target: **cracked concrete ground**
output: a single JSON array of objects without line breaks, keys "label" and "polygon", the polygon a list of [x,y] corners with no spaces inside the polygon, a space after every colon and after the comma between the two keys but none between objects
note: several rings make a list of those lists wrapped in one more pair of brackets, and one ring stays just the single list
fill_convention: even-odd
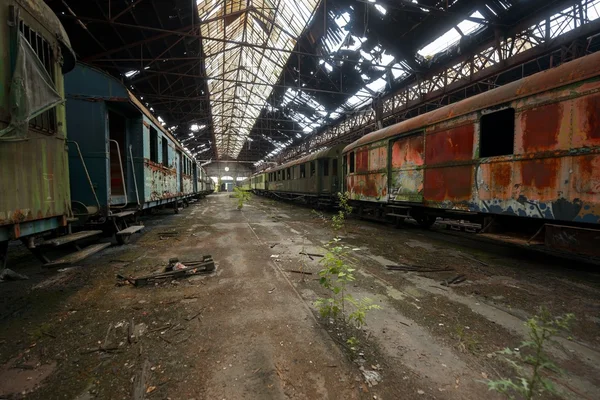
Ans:
[{"label": "cracked concrete ground", "polygon": [[[306,208],[254,196],[241,212],[228,194],[214,194],[176,215],[164,212],[145,219],[146,229],[128,245],[112,247],[72,268],[44,272],[22,247],[11,248],[10,267],[30,276],[30,280],[0,284],[3,293],[0,333],[0,395],[7,398],[58,399],[127,399],[131,398],[172,399],[465,399],[498,398],[482,381],[510,375],[511,371],[494,353],[506,347],[516,348],[526,333],[524,322],[543,305],[555,315],[572,312],[577,319],[571,331],[549,350],[566,374],[549,376],[563,392],[563,397],[589,399],[600,398],[599,276],[589,267],[533,254],[505,246],[481,242],[439,230],[425,231],[406,223],[399,229],[360,220],[349,220],[341,235],[357,270],[350,292],[357,297],[368,297],[383,308],[369,312],[366,326],[357,331],[321,319],[312,303],[327,294],[318,282],[319,256],[309,257],[299,253],[325,254],[324,245],[335,237],[327,218]],[[141,287],[117,286],[116,274],[135,276],[158,271],[172,258],[195,259],[210,253],[218,264],[215,273]],[[417,273],[386,270],[385,265],[399,263],[448,269],[444,272]],[[462,273],[468,279],[458,285],[442,286],[440,282]],[[371,370],[382,380],[372,387],[363,376]],[[359,339],[358,349],[350,351],[345,341],[352,334]],[[163,231],[177,231],[175,236],[162,236]],[[136,328],[133,340],[128,325]]]}]

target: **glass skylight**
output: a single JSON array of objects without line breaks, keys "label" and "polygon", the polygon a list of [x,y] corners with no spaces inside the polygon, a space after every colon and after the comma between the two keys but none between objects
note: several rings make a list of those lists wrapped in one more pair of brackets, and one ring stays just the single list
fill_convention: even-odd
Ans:
[{"label": "glass skylight", "polygon": [[[203,22],[201,29],[205,59],[206,74],[210,78],[207,82],[209,90],[216,149],[219,157],[227,156],[236,159],[256,121],[281,73],[298,38],[310,21],[320,0],[197,0],[199,16]],[[221,41],[225,39],[236,43]]]}]

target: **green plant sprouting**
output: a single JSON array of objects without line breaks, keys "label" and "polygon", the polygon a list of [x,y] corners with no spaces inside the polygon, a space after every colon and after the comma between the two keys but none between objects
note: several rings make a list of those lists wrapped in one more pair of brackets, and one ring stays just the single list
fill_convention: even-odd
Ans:
[{"label": "green plant sprouting", "polygon": [[544,370],[555,372],[561,371],[549,357],[546,351],[547,346],[559,332],[569,330],[570,323],[574,318],[574,314],[568,314],[558,317],[553,317],[546,309],[542,308],[539,314],[529,319],[526,323],[528,330],[528,340],[522,342],[518,349],[507,348],[499,352],[515,371],[518,379],[504,378],[497,380],[486,380],[489,389],[499,392],[509,399],[522,398],[529,400],[545,392],[557,395],[557,391],[551,380],[545,378],[542,374]]},{"label": "green plant sprouting", "polygon": [[338,231],[342,229],[345,225],[345,221],[348,215],[352,213],[352,206],[349,205],[349,198],[350,194],[348,192],[342,193],[337,193],[339,201],[339,209],[337,213],[332,218],[332,227],[334,231]]},{"label": "green plant sprouting", "polygon": [[[340,244],[340,239],[335,239],[326,246],[328,250],[321,261],[324,267],[319,273],[320,278],[319,282],[322,286],[330,291],[331,297],[318,299],[315,303],[322,317],[330,317],[334,319],[340,319],[345,323],[349,323],[354,325],[360,327],[366,323],[366,316],[367,312],[373,309],[380,309],[380,306],[372,304],[372,301],[368,298],[357,299],[347,292],[347,284],[356,280],[354,274],[355,269],[345,262],[348,247]],[[349,313],[346,310],[352,309]]]},{"label": "green plant sprouting", "polygon": [[240,210],[243,208],[244,204],[248,202],[248,201],[251,197],[251,193],[241,188],[236,186],[235,188],[234,186],[234,196],[237,200],[237,209]]}]

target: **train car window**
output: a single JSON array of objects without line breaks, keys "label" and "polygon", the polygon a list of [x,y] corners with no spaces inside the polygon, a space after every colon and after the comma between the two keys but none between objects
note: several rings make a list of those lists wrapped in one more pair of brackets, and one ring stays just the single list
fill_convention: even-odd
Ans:
[{"label": "train car window", "polygon": [[289,180],[291,179],[291,173],[290,168],[287,168],[286,175],[287,175],[286,179]]},{"label": "train car window", "polygon": [[311,177],[315,175],[316,170],[315,161],[311,161],[310,164],[310,175]]},{"label": "train car window", "polygon": [[336,159],[332,159],[332,176],[337,176],[338,174],[338,160]]},{"label": "train car window", "polygon": [[480,132],[479,157],[490,157],[506,155],[510,155],[514,153],[515,119],[515,112],[514,108],[509,108],[481,116],[480,123]]},{"label": "train car window", "polygon": [[152,127],[150,127],[150,160],[153,162],[158,163],[158,137],[156,129]]},{"label": "train car window", "polygon": [[323,176],[329,176],[329,159],[325,159],[324,161],[323,159]]},{"label": "train car window", "polygon": [[306,177],[306,166],[304,163],[300,165],[300,179],[302,179]]},{"label": "train car window", "polygon": [[[21,20],[19,24],[19,29],[22,35],[25,39],[28,42],[54,83],[55,83],[54,69],[55,65],[54,55],[50,44],[47,40],[34,30],[28,26]],[[56,107],[42,113],[29,121],[29,126],[48,134],[52,134],[56,132],[57,125],[56,112]]]},{"label": "train car window", "polygon": [[355,153],[353,152],[351,152],[348,157],[349,157],[349,173],[354,173],[355,167]]},{"label": "train car window", "polygon": [[281,170],[277,171],[277,180],[280,181],[281,179]]},{"label": "train car window", "polygon": [[167,139],[163,137],[162,140],[162,162],[164,166],[168,166],[169,165],[168,154],[168,144]]}]

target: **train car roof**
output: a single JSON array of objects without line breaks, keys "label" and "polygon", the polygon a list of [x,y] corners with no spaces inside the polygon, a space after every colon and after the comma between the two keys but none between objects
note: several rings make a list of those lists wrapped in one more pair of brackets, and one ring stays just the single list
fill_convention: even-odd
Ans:
[{"label": "train car roof", "polygon": [[60,45],[63,54],[63,61],[62,72],[66,73],[72,70],[75,66],[76,56],[71,46],[69,38],[59,19],[51,8],[42,0],[21,0],[18,4],[27,9],[38,22],[55,35]]},{"label": "train car roof", "polygon": [[375,142],[404,133],[483,109],[501,105],[511,101],[563,86],[576,83],[580,81],[592,78],[600,74],[600,52],[577,59],[548,70],[540,72],[522,79],[443,107],[373,132],[364,136],[345,147],[343,153],[348,152],[360,146]]},{"label": "train car roof", "polygon": [[262,173],[267,173],[271,172],[276,171],[307,162],[326,157],[330,155],[339,149],[340,149],[345,145],[341,144],[328,148],[326,148],[316,152],[300,158],[281,165],[264,170]]}]

